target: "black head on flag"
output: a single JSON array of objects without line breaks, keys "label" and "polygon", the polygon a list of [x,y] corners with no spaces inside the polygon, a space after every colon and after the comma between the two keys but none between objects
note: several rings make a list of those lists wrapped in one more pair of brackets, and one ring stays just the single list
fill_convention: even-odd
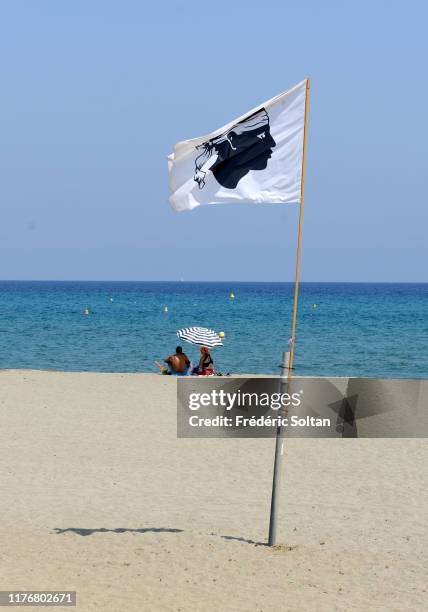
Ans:
[{"label": "black head on flag", "polygon": [[219,184],[228,189],[234,189],[242,178],[251,170],[265,170],[276,142],[270,134],[269,116],[264,107],[257,111],[234,125],[227,131],[197,146],[197,151],[202,151],[195,160],[195,170],[194,181],[198,183],[199,189],[205,187],[205,179],[207,172],[211,171]]}]

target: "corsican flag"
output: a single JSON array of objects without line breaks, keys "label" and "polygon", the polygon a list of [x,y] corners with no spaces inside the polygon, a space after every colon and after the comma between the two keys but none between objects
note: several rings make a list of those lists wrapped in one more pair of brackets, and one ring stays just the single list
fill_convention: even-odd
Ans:
[{"label": "corsican flag", "polygon": [[174,151],[168,158],[169,172],[170,202],[175,211],[190,210],[202,204],[243,202],[256,203],[299,203],[301,195],[302,165],[307,87],[306,79],[288,91],[279,95],[207,136],[180,142],[175,145]]}]

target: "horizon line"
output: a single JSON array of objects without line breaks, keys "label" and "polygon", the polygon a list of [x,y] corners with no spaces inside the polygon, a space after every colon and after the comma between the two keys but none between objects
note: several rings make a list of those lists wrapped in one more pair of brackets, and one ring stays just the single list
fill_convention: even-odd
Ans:
[{"label": "horizon line", "polygon": [[[62,279],[0,279],[0,283],[15,282],[19,282],[28,283],[32,282],[41,283],[50,283],[54,282],[63,283],[89,283],[93,282],[104,283],[220,283],[252,283],[267,284],[271,283],[284,284],[295,284],[295,280],[290,280],[286,281],[282,280],[210,280],[160,279],[153,280],[119,279]],[[391,281],[383,281],[379,280],[374,281],[360,280],[344,281],[340,280],[328,281],[318,280],[314,281],[300,280],[298,284],[391,284],[428,284],[428,281],[410,281],[405,280]]]}]

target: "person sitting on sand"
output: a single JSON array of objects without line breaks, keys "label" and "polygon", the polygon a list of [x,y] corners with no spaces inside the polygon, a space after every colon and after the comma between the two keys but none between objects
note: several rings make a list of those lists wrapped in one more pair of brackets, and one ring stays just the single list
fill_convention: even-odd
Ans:
[{"label": "person sitting on sand", "polygon": [[214,363],[208,348],[203,345],[200,349],[201,355],[198,367],[196,373],[199,375],[203,375],[205,376],[214,374]]},{"label": "person sitting on sand", "polygon": [[181,346],[177,346],[175,354],[169,356],[164,360],[168,365],[170,369],[169,374],[174,375],[186,375],[188,369],[190,365],[190,361],[185,353],[184,354]]}]

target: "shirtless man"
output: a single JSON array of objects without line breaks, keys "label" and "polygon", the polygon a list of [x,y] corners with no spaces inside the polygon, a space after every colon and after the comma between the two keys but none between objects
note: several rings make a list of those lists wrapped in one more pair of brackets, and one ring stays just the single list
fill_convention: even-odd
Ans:
[{"label": "shirtless man", "polygon": [[164,361],[169,365],[172,374],[184,374],[187,370],[190,365],[190,361],[187,356],[183,351],[181,346],[177,346],[175,354],[168,357]]}]

